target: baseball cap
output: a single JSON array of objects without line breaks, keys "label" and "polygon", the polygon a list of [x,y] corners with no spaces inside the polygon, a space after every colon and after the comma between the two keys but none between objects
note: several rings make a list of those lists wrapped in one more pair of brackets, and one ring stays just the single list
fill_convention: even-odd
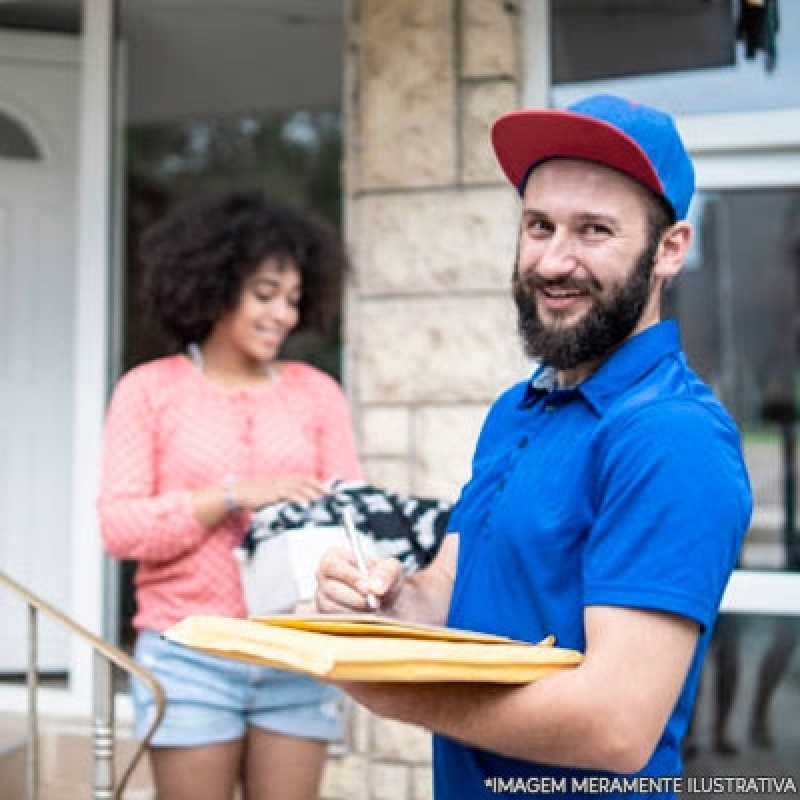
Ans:
[{"label": "baseball cap", "polygon": [[671,116],[657,109],[611,94],[600,94],[588,97],[562,110],[518,110],[503,115],[496,120],[491,131],[492,144],[499,163],[511,183],[522,193],[530,170],[542,161],[558,157],[583,159],[611,167],[633,178],[664,199],[671,207],[677,220],[686,217],[695,186],[694,168]]}]

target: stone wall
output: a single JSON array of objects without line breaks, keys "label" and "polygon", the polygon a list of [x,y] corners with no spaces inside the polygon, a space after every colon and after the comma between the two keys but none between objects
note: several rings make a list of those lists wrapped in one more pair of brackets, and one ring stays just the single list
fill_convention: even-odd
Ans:
[{"label": "stone wall", "polygon": [[[349,7],[346,77],[346,231],[356,265],[345,312],[345,378],[367,479],[399,491],[454,499],[468,474],[473,445],[489,403],[502,389],[525,374],[525,364],[515,333],[515,314],[508,290],[514,255],[519,202],[495,163],[488,136],[490,122],[499,114],[520,105],[521,35],[520,2],[497,0],[352,0]],[[352,710],[345,749],[329,760],[323,791],[325,800],[420,800],[430,797],[430,737],[419,729],[374,718],[359,708]]]},{"label": "stone wall", "polygon": [[353,0],[350,5],[346,73],[346,228],[356,267],[347,300],[345,340],[347,385],[368,478],[398,490],[454,498],[468,471],[473,444],[487,407],[499,391],[524,373],[525,366],[515,333],[515,316],[508,289],[515,248],[518,201],[503,179],[492,154],[487,131],[493,118],[520,104],[521,12],[516,3],[498,0]]}]

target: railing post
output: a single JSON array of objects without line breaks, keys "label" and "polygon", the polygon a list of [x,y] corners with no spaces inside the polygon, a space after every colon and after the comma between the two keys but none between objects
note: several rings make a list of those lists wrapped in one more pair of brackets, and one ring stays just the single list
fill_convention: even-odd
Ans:
[{"label": "railing post", "polygon": [[[28,616],[28,718],[27,722],[28,742],[26,758],[27,775],[26,800],[38,800],[40,787],[39,768],[40,764],[37,698],[38,684],[38,612],[43,612],[81,639],[90,644],[94,651],[93,738],[93,800],[117,800],[121,797],[128,780],[144,755],[151,739],[163,717],[166,705],[163,687],[151,673],[114,645],[103,640],[27,589],[0,569],[0,588],[7,587],[27,604]],[[119,782],[115,788],[114,738],[115,732],[114,709],[114,664],[142,681],[149,689],[155,701],[155,714],[134,755],[130,758]]]},{"label": "railing post", "polygon": [[32,605],[28,604],[28,665],[27,672],[28,706],[27,731],[28,737],[26,753],[27,793],[28,800],[38,800],[39,792],[39,748],[38,725],[37,697],[38,683],[38,626],[37,609]]},{"label": "railing post", "polygon": [[100,652],[94,652],[93,720],[93,800],[114,800],[114,713],[113,666]]}]

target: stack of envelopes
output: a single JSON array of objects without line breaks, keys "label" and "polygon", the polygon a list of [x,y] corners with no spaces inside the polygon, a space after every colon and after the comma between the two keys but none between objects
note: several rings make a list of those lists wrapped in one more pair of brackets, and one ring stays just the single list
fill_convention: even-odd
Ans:
[{"label": "stack of envelopes", "polygon": [[583,658],[579,652],[553,646],[552,636],[536,645],[502,637],[435,626],[407,623],[371,614],[298,616],[286,615],[240,619],[206,616],[190,616],[164,632],[166,638],[206,653],[340,681],[529,683],[555,671],[577,666]]}]

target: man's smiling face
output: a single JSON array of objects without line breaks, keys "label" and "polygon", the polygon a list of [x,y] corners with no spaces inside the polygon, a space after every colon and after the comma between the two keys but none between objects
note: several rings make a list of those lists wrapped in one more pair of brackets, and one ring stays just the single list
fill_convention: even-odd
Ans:
[{"label": "man's smiling face", "polygon": [[520,332],[529,355],[563,371],[598,362],[621,342],[658,319],[658,297],[651,278],[658,241],[649,242],[647,213],[653,200],[635,181],[609,168],[583,161],[559,159],[543,163],[530,174],[524,196],[517,264],[514,271],[514,297],[518,307]]}]

